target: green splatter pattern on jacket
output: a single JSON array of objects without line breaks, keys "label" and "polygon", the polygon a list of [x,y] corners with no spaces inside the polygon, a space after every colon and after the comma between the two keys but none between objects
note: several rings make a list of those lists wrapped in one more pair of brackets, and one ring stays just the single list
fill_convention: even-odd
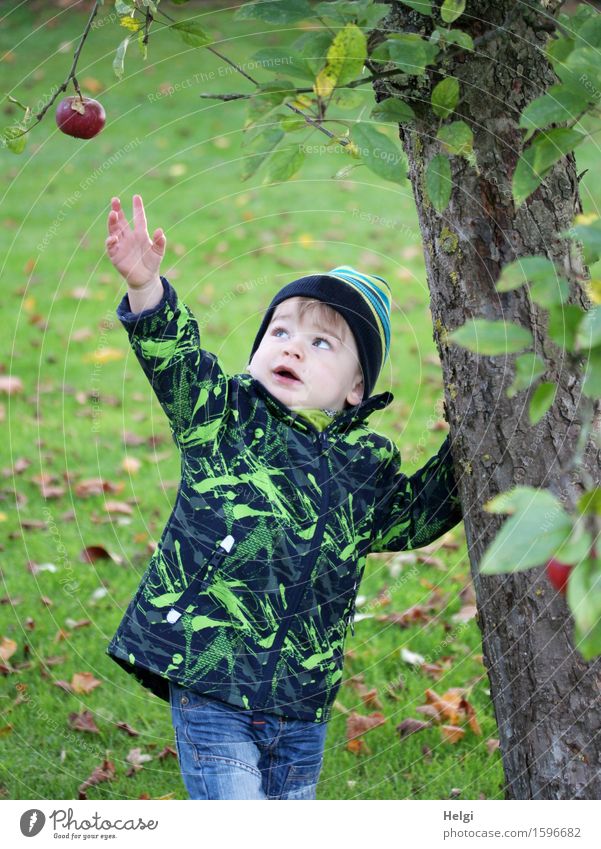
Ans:
[{"label": "green splatter pattern on jacket", "polygon": [[166,415],[181,458],[181,480],[174,507],[137,589],[106,652],[160,698],[168,700],[168,679],[238,707],[318,722],[327,721],[342,678],[345,638],[368,553],[422,547],[456,525],[462,517],[447,437],[437,455],[410,478],[401,472],[399,451],[391,440],[367,427],[367,416],[392,402],[391,393],[376,394],[351,410],[340,413],[320,432],[304,417],[290,410],[249,374],[225,375],[216,356],[201,348],[197,320],[163,276],[163,298],[156,307],[133,315],[126,294],[116,310],[133,350]]}]

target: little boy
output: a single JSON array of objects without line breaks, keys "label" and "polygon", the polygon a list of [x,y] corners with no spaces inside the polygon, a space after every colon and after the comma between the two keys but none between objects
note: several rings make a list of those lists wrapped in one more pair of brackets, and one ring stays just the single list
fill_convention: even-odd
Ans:
[{"label": "little boy", "polygon": [[159,228],[150,240],[141,196],[133,197],[134,229],[130,229],[117,197],[112,200],[106,244],[109,257],[129,285],[117,311],[133,349],[164,410],[182,458],[182,477],[174,508],[138,588],[106,652],[151,691],[170,703],[180,767],[190,799],[313,799],[322,764],[327,723],[341,681],[347,625],[353,630],[354,604],[368,553],[422,547],[456,525],[462,517],[447,437],[438,454],[410,478],[400,471],[400,454],[391,440],[367,427],[367,415],[393,401],[391,393],[371,394],[390,344],[390,291],[384,280],[344,267],[294,280],[276,294],[266,312],[253,345],[247,372],[227,377],[215,356],[201,348],[197,321],[159,269],[167,241]]}]

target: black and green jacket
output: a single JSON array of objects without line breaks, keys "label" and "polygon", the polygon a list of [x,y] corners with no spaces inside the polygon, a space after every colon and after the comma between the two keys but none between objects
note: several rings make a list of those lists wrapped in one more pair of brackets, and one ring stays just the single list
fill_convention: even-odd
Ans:
[{"label": "black and green jacket", "polygon": [[319,722],[328,719],[342,676],[345,638],[368,553],[422,547],[456,525],[462,517],[447,437],[437,455],[410,478],[401,472],[399,451],[391,440],[367,427],[369,414],[388,405],[394,396],[383,392],[338,415],[321,431],[282,403],[248,373],[225,375],[216,356],[201,348],[197,321],[163,276],[164,297],[156,307],[134,315],[126,294],[116,309],[132,347],[167,416],[181,459],[181,480],[174,507],[137,590],[106,652],[160,698],[168,699],[168,680],[239,707]]}]

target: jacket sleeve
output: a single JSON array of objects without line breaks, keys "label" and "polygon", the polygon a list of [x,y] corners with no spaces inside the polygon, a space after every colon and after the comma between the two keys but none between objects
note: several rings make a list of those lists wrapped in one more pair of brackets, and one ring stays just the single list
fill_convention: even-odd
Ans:
[{"label": "jacket sleeve", "polygon": [[387,465],[379,488],[375,512],[375,533],[370,552],[399,551],[416,548],[429,544],[461,521],[463,515],[457,487],[450,447],[450,437],[448,435],[437,454],[411,476],[404,475],[400,469],[401,460],[399,450],[394,446],[391,460]]},{"label": "jacket sleeve", "polygon": [[165,277],[161,277],[163,296],[156,306],[138,313],[132,313],[128,295],[124,295],[116,310],[117,316],[127,332],[131,346],[169,421],[174,441],[182,449],[200,441],[212,440],[225,406],[228,383],[215,355],[201,348],[197,321],[188,307],[179,299],[175,290]]}]

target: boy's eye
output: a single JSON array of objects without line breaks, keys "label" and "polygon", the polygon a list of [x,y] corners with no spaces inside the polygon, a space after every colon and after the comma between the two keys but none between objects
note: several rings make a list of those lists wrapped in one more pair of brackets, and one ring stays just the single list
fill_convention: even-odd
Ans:
[{"label": "boy's eye", "polygon": [[278,327],[277,327],[273,329],[272,334],[272,335],[276,336],[281,332],[286,332],[284,328]]},{"label": "boy's eye", "polygon": [[322,337],[315,337],[317,338],[313,341],[320,342],[325,342],[328,347],[331,347],[330,342],[326,339]]}]

